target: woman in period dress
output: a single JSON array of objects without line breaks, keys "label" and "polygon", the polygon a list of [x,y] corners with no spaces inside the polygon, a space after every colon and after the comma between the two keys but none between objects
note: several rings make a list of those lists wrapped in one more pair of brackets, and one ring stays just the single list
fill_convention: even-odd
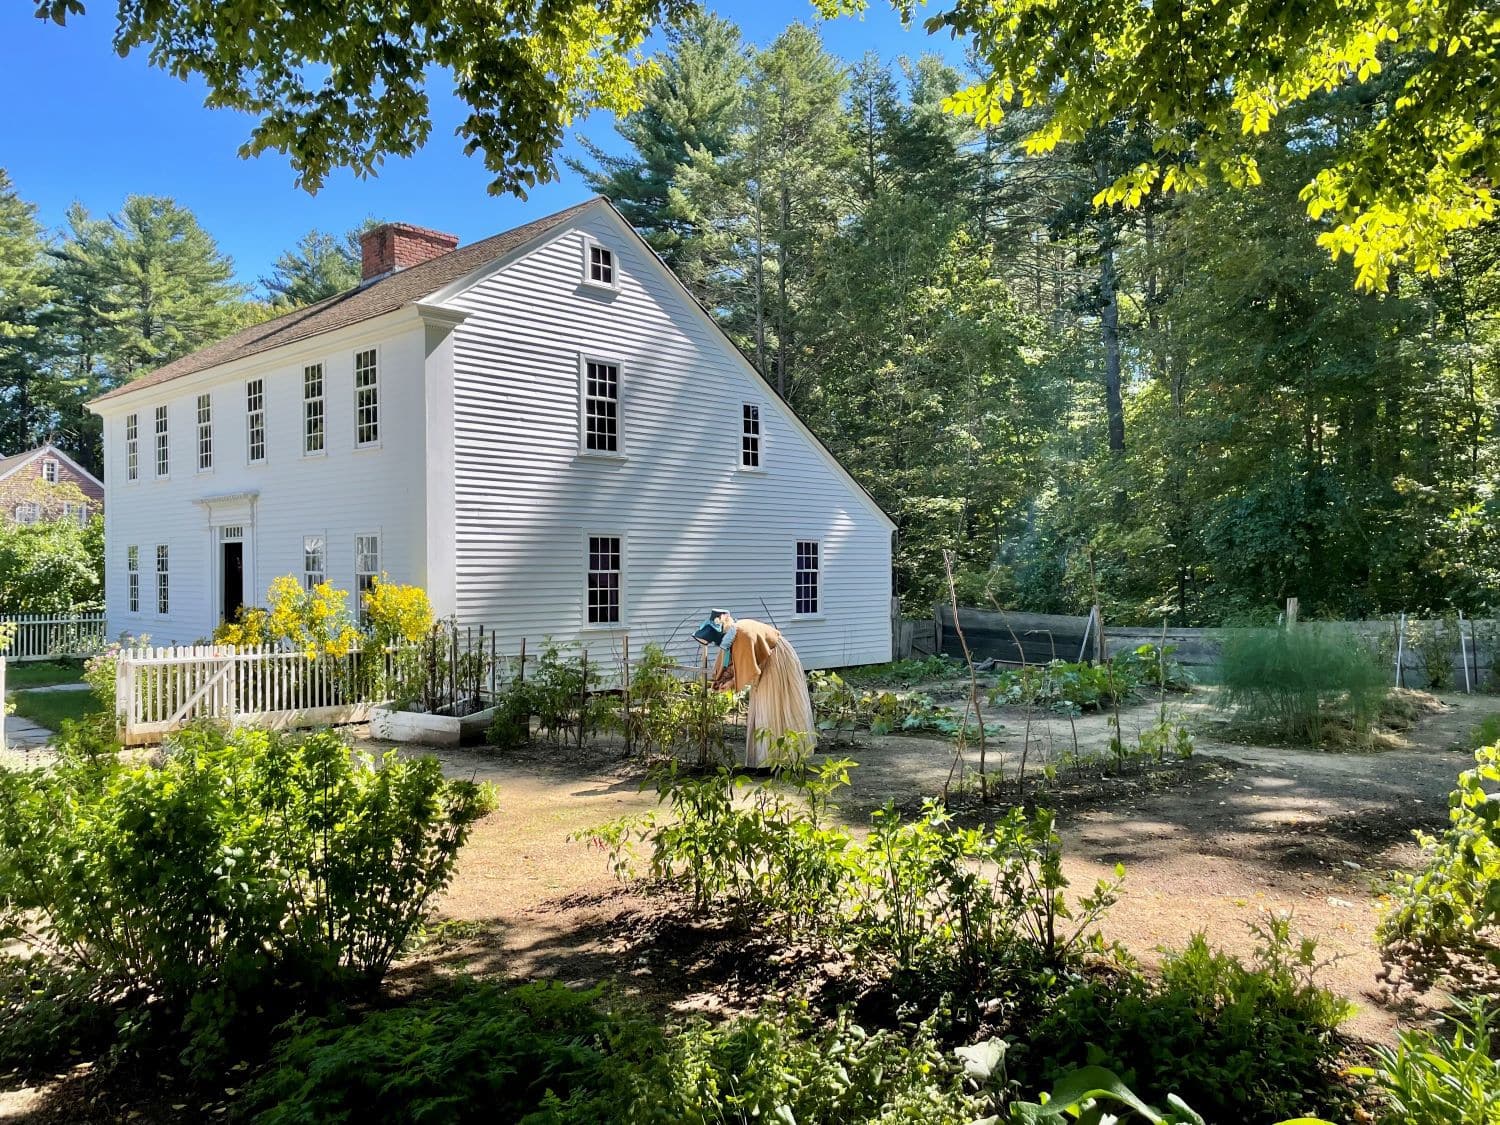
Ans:
[{"label": "woman in period dress", "polygon": [[749,769],[782,764],[769,762],[771,751],[783,736],[794,731],[798,736],[797,753],[810,753],[815,743],[814,721],[805,672],[791,643],[775,626],[752,619],[736,619],[727,611],[715,610],[693,636],[702,644],[715,644],[719,647],[713,686],[737,691],[748,687],[745,764]]}]

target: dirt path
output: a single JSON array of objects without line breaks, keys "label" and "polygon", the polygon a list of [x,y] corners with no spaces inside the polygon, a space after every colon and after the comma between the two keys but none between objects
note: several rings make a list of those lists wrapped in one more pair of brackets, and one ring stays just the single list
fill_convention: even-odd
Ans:
[{"label": "dirt path", "polygon": [[[1415,859],[1411,829],[1442,825],[1454,777],[1471,759],[1461,747],[1482,715],[1500,709],[1495,697],[1458,697],[1442,712],[1420,721],[1393,749],[1367,754],[1313,752],[1229,744],[1200,732],[1197,761],[1220,759],[1222,768],[1196,768],[1188,784],[1156,790],[1131,780],[1105,782],[1101,796],[1060,814],[1070,879],[1082,887],[1122,862],[1127,868],[1126,895],[1108,917],[1104,932],[1149,963],[1160,945],[1179,946],[1198,928],[1227,949],[1248,954],[1255,943],[1247,927],[1272,912],[1292,911],[1297,929],[1318,939],[1322,953],[1337,959],[1322,979],[1360,1005],[1352,1030],[1368,1037],[1385,1037],[1395,1024],[1395,1012],[1381,1004],[1380,962],[1372,940],[1384,874]],[[602,853],[569,836],[613,817],[654,807],[654,793],[640,793],[638,773],[625,761],[534,752],[522,757],[440,751],[448,772],[493,781],[500,787],[500,810],[478,825],[440,910],[461,940],[439,944],[424,961],[520,976],[559,976],[573,981],[645,972],[622,960],[613,922],[650,906],[614,881]],[[887,736],[847,748],[861,764],[842,804],[847,821],[862,826],[869,810],[892,796],[903,800],[940,791],[952,761],[951,743],[929,739]],[[1020,723],[1011,714],[997,762],[1013,773],[1019,755]],[[1110,735],[1103,717],[1078,721],[1080,746],[1101,748]],[[1032,735],[1072,745],[1072,729],[1055,720]],[[1121,715],[1127,735],[1155,715],[1144,705]],[[1191,721],[1205,727],[1208,713],[1197,702],[1184,709]],[[1034,742],[1032,762],[1046,753]]]}]

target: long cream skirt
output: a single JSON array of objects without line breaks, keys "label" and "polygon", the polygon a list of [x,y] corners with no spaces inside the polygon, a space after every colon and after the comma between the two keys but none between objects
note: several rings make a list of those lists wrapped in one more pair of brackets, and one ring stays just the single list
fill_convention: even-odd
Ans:
[{"label": "long cream skirt", "polygon": [[783,636],[768,658],[760,676],[750,690],[747,707],[746,766],[751,767],[786,764],[774,759],[777,739],[788,732],[798,732],[802,737],[793,749],[800,754],[811,753],[815,743],[815,728],[805,672],[791,643]]}]

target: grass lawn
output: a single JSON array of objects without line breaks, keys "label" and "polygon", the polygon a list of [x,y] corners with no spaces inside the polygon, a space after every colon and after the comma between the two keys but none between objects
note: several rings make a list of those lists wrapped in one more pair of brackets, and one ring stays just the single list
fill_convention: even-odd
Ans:
[{"label": "grass lawn", "polygon": [[7,662],[5,683],[8,690],[14,690],[76,682],[82,682],[83,661],[62,659],[54,661]]},{"label": "grass lawn", "polygon": [[63,720],[77,720],[98,709],[92,691],[22,691],[12,692],[9,697],[15,705],[15,713],[53,731],[58,731]]}]

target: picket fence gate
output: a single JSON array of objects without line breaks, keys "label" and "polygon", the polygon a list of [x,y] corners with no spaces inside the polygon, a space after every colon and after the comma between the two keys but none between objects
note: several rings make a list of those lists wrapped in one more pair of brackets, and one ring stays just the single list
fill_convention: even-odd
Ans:
[{"label": "picket fence gate", "polygon": [[371,707],[383,701],[376,693],[390,678],[394,653],[372,648],[339,656],[321,655],[310,659],[305,653],[262,646],[204,645],[119,650],[116,666],[116,709],[120,740],[126,745],[146,745],[202,719],[283,729],[365,721]]},{"label": "picket fence gate", "polygon": [[13,661],[42,660],[58,656],[85,656],[98,652],[105,644],[105,616],[103,612],[60,616],[44,615],[0,615],[0,654]]}]

